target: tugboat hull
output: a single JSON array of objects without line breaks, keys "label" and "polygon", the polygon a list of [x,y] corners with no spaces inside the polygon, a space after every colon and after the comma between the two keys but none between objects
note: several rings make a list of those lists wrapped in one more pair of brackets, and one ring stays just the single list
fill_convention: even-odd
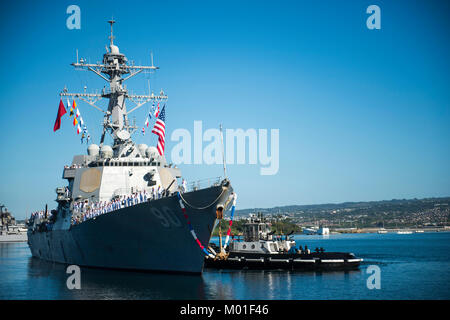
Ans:
[{"label": "tugboat hull", "polygon": [[357,258],[352,254],[348,253],[328,252],[322,253],[298,254],[268,254],[230,253],[229,257],[225,260],[213,259],[209,258],[205,259],[205,268],[228,269],[246,269],[267,270],[274,269],[297,270],[350,270],[358,268],[363,259]]}]

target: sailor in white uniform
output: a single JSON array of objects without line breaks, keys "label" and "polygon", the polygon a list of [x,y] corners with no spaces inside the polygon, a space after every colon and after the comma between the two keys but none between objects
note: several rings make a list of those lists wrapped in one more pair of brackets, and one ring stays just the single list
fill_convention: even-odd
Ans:
[{"label": "sailor in white uniform", "polygon": [[162,190],[161,186],[158,186],[158,192],[157,190],[158,195],[158,199],[160,199],[162,196]]}]

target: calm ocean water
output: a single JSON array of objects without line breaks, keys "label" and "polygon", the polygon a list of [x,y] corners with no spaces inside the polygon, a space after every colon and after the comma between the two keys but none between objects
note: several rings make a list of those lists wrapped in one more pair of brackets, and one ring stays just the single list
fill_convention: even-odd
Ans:
[{"label": "calm ocean water", "polygon": [[[321,245],[328,251],[349,251],[366,260],[358,271],[344,272],[231,271],[207,270],[200,276],[173,275],[115,271],[87,268],[81,268],[81,290],[69,290],[66,286],[67,276],[64,265],[48,263],[32,258],[26,243],[0,244],[0,299],[243,299],[430,299],[450,299],[450,232],[402,235],[396,234],[354,234],[332,235],[327,237],[298,235],[295,239],[298,245],[308,245],[311,249]],[[368,265],[378,265],[381,270],[381,289],[368,289],[366,283],[369,276],[366,272]]]}]

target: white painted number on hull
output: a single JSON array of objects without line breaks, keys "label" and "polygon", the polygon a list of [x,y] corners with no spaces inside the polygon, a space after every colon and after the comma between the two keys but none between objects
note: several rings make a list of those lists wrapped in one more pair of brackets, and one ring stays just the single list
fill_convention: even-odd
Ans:
[{"label": "white painted number on hull", "polygon": [[167,207],[164,206],[162,209],[163,213],[162,211],[156,208],[151,208],[150,210],[155,217],[159,220],[162,226],[166,228],[177,227],[181,227],[181,223],[180,221],[173,211]]}]

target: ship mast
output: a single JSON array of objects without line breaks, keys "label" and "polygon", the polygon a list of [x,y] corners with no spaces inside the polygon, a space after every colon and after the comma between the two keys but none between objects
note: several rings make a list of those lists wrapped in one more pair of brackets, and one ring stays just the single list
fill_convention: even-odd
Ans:
[{"label": "ship mast", "polygon": [[[104,113],[103,132],[100,141],[100,146],[102,146],[107,132],[110,134],[114,141],[113,149],[116,156],[122,153],[123,149],[128,145],[132,144],[131,136],[138,128],[134,125],[130,125],[128,119],[128,115],[148,102],[152,100],[166,100],[167,98],[162,89],[159,95],[152,94],[146,95],[139,95],[129,94],[127,88],[122,84],[127,80],[144,71],[154,71],[160,68],[152,65],[148,66],[129,64],[125,54],[119,52],[119,48],[114,43],[113,26],[115,21],[112,19],[107,22],[110,24],[110,41],[109,50],[104,54],[102,63],[89,64],[82,58],[78,60],[78,54],[76,62],[71,64],[77,69],[83,69],[91,71],[109,83],[109,89],[104,88],[100,94],[94,93],[69,93],[65,88],[60,94],[60,96],[76,98],[80,99],[100,111]],[[106,111],[96,105],[96,102],[102,99],[109,99],[108,108]],[[126,98],[136,105],[128,112],[125,102]]]}]

